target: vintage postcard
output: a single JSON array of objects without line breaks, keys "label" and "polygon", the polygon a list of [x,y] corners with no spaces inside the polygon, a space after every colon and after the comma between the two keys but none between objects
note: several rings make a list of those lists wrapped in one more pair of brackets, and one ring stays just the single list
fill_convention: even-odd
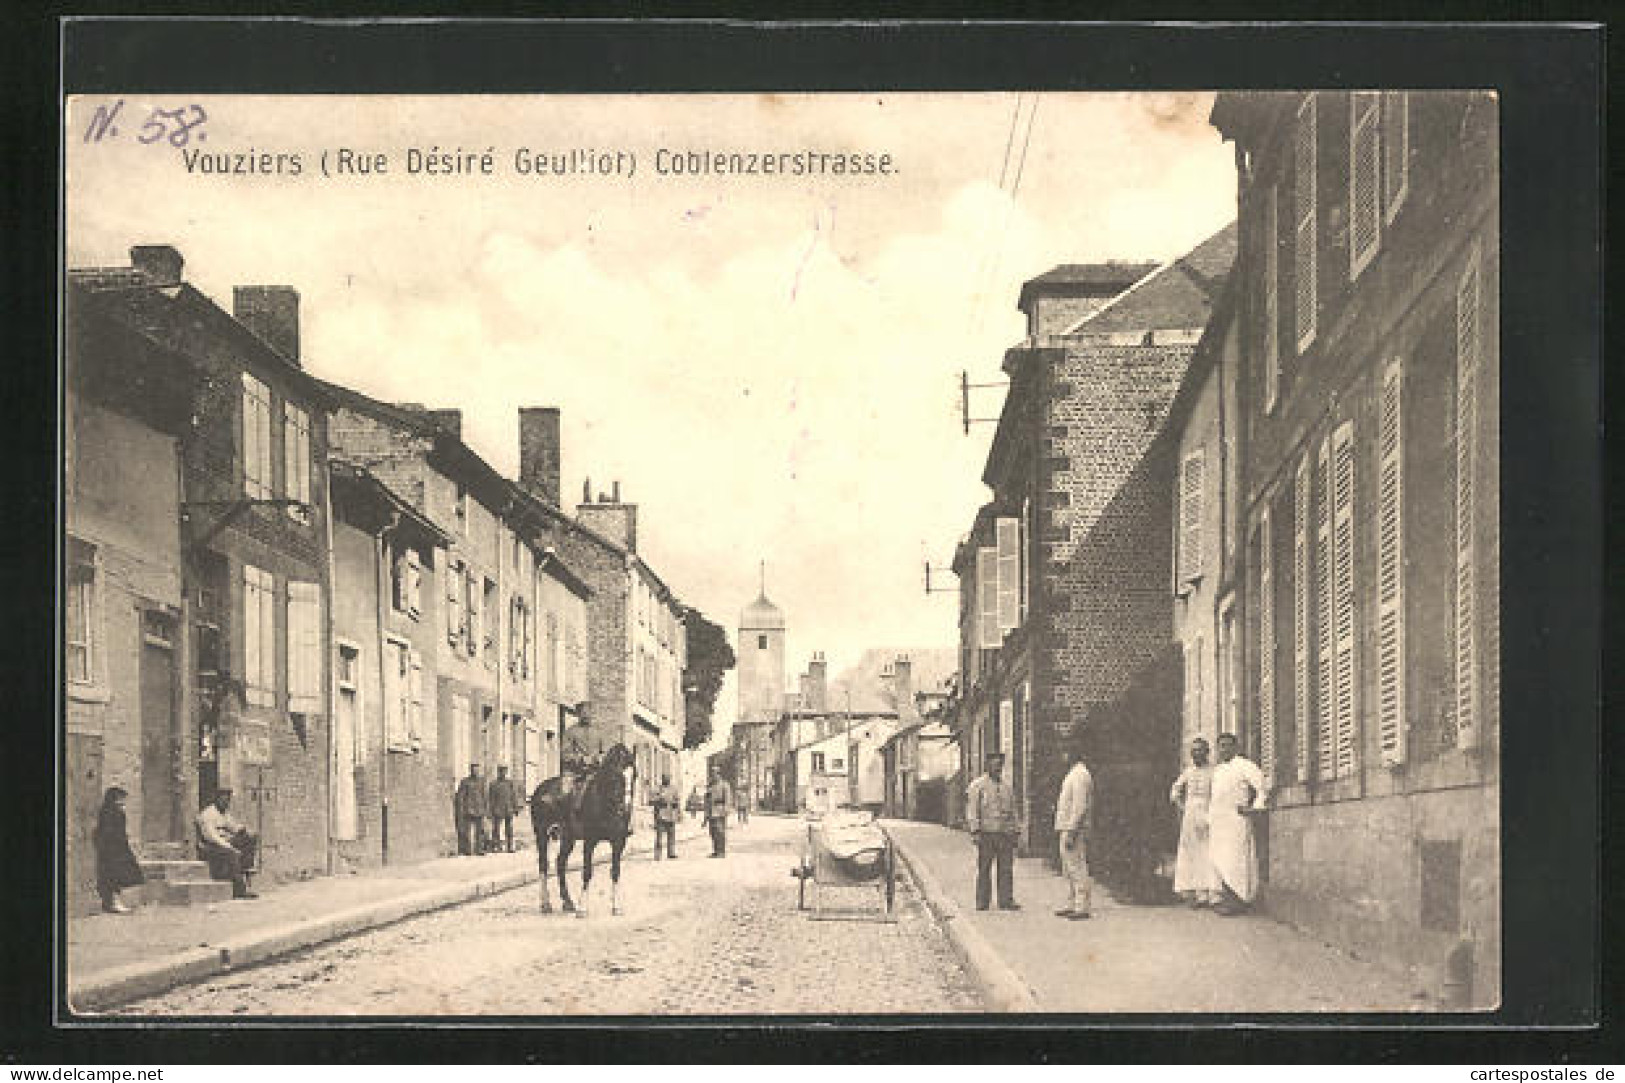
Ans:
[{"label": "vintage postcard", "polygon": [[81,1020],[503,1018],[1491,1011],[1501,1003],[1500,105],[1495,92],[1373,88],[1303,91],[396,95],[74,93],[64,101],[62,919],[67,1003]]}]

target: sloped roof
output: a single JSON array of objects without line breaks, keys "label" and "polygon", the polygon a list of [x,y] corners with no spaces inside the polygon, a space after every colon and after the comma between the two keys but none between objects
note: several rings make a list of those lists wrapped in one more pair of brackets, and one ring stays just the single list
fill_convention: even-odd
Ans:
[{"label": "sloped roof", "polygon": [[786,626],[783,612],[763,594],[743,609],[740,619],[740,629],[752,631],[761,630],[783,630]]},{"label": "sloped roof", "polygon": [[911,663],[911,683],[914,690],[935,687],[949,674],[957,670],[958,657],[956,648],[873,648],[866,650],[855,664],[844,670],[829,682],[826,703],[831,713],[847,710],[846,693],[851,692],[851,709],[855,712],[887,712],[899,710],[890,682],[881,675],[900,656],[907,656]]},{"label": "sloped roof", "polygon": [[1075,296],[1110,296],[1119,293],[1156,268],[1156,262],[1111,261],[1091,263],[1063,264],[1024,282],[1018,300],[1018,308],[1025,310],[1034,296],[1040,294]]},{"label": "sloped roof", "polygon": [[1068,335],[1147,327],[1204,327],[1214,299],[1223,287],[1237,253],[1237,225],[1234,220],[1186,254],[1162,264],[1091,313],[1079,319],[1062,333]]}]

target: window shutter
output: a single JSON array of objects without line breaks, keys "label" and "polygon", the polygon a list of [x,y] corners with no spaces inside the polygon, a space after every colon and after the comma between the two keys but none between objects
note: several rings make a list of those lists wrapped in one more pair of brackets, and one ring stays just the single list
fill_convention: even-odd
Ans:
[{"label": "window shutter", "polygon": [[1392,766],[1406,762],[1406,710],[1404,617],[1403,450],[1402,369],[1397,359],[1388,366],[1383,376],[1378,447],[1378,546],[1377,699],[1380,745],[1384,764]]},{"label": "window shutter", "polygon": [[1311,717],[1310,652],[1311,636],[1309,624],[1313,598],[1310,564],[1311,475],[1308,454],[1299,463],[1294,491],[1293,586],[1294,714],[1296,777],[1302,783],[1310,778]]},{"label": "window shutter", "polygon": [[290,582],[288,586],[286,635],[289,678],[289,710],[312,713],[321,711],[320,664],[320,600],[318,584],[307,582]]},{"label": "window shutter", "polygon": [[979,646],[983,649],[998,649],[1002,644],[997,618],[997,550],[993,547],[982,547],[977,550],[977,586],[979,602]]},{"label": "window shutter", "polygon": [[1354,543],[1355,453],[1352,422],[1345,422],[1336,431],[1333,438],[1334,504],[1333,541],[1334,619],[1336,686],[1335,717],[1335,763],[1337,777],[1345,777],[1357,771],[1359,756],[1356,704],[1356,607],[1354,583]]},{"label": "window shutter", "polygon": [[421,615],[421,596],[422,568],[420,558],[415,550],[408,548],[406,556],[407,571],[406,590],[407,611],[414,617]]},{"label": "window shutter", "polygon": [[407,652],[399,643],[389,642],[385,646],[386,656],[383,696],[384,700],[386,737],[389,748],[396,749],[403,747],[407,742],[407,721],[404,711],[405,690],[404,686],[407,675]]},{"label": "window shutter", "polygon": [[256,569],[246,564],[243,568],[243,645],[244,649],[243,680],[248,689],[255,689],[262,687],[261,659],[262,655],[260,607],[260,586]]},{"label": "window shutter", "polygon": [[468,595],[468,625],[467,648],[468,654],[472,657],[478,656],[483,640],[484,630],[483,597],[477,577],[471,570],[467,573],[466,580]]},{"label": "window shutter", "polygon": [[1318,301],[1317,282],[1317,176],[1316,172],[1317,116],[1317,96],[1311,92],[1305,96],[1299,107],[1295,129],[1295,209],[1296,221],[1294,257],[1296,350],[1301,354],[1314,339]]},{"label": "window shutter", "polygon": [[1381,210],[1379,203],[1379,189],[1381,168],[1379,118],[1381,114],[1381,92],[1356,91],[1350,97],[1349,233],[1350,241],[1350,279],[1356,278],[1374,256],[1380,244]]},{"label": "window shutter", "polygon": [[1278,256],[1279,251],[1278,206],[1277,188],[1272,185],[1265,191],[1262,249],[1263,284],[1261,289],[1263,329],[1264,407],[1267,413],[1273,410],[1278,400],[1280,371],[1279,340]]},{"label": "window shutter", "polygon": [[1335,778],[1335,632],[1333,616],[1335,610],[1332,541],[1334,493],[1332,487],[1330,443],[1322,440],[1317,459],[1317,521],[1314,569],[1319,605],[1317,617],[1318,643],[1318,670],[1316,743],[1317,775],[1322,781]]},{"label": "window shutter", "polygon": [[1032,521],[1031,500],[1024,497],[1020,521],[1018,525],[1018,538],[1020,574],[1021,585],[1019,623],[1025,623],[1030,609],[1030,597],[1032,570],[1029,557],[1030,535],[1030,525]]},{"label": "window shutter", "polygon": [[1476,570],[1475,565],[1477,385],[1480,343],[1479,322],[1480,293],[1479,254],[1475,248],[1457,290],[1457,377],[1455,431],[1456,453],[1456,505],[1455,528],[1456,567],[1455,632],[1455,705],[1457,746],[1468,749],[1477,746]]},{"label": "window shutter", "polygon": [[446,637],[449,643],[456,645],[462,633],[462,609],[461,602],[463,578],[460,566],[453,564],[448,557],[443,565],[446,591]]},{"label": "window shutter", "polygon": [[997,620],[1000,633],[1015,629],[1020,623],[1021,580],[1020,573],[1020,520],[1013,517],[1000,517],[996,521],[997,577]]},{"label": "window shutter", "polygon": [[408,658],[410,670],[408,689],[410,701],[410,737],[415,740],[421,740],[423,729],[423,690],[422,657],[417,650],[411,649]]},{"label": "window shutter", "polygon": [[1181,586],[1200,577],[1203,572],[1203,553],[1202,540],[1205,452],[1198,450],[1184,457],[1181,471],[1180,524],[1178,548],[1179,577]]},{"label": "window shutter", "polygon": [[1275,775],[1275,645],[1274,590],[1271,518],[1267,507],[1260,516],[1258,531],[1259,555],[1259,701],[1258,720],[1261,766],[1265,779],[1273,783]]},{"label": "window shutter", "polygon": [[[284,402],[283,475],[283,496],[289,499],[298,499],[297,495],[299,479],[297,425],[295,418],[295,408],[289,403]],[[297,510],[289,507],[289,513]]]},{"label": "window shutter", "polygon": [[1382,98],[1381,140],[1384,164],[1383,172],[1385,217],[1391,222],[1408,190],[1409,128],[1409,94],[1402,91],[1383,91]]}]

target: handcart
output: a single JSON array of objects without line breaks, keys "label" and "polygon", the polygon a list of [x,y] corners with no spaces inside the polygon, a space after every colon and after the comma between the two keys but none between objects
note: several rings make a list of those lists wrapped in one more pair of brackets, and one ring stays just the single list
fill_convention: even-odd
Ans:
[{"label": "handcart", "polygon": [[[808,911],[812,920],[861,920],[894,922],[896,862],[894,843],[872,815],[860,810],[842,810],[809,822],[800,863],[791,873],[799,880],[798,910]],[[832,905],[828,890],[857,888],[873,886],[881,899],[879,909]],[[812,884],[812,902],[808,905],[808,883]]]}]

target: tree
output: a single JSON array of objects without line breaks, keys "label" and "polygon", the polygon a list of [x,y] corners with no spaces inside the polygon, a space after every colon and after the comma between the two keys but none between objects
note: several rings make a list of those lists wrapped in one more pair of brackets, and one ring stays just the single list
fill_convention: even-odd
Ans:
[{"label": "tree", "polygon": [[735,667],[737,659],[723,627],[707,619],[694,607],[685,607],[683,615],[687,653],[683,677],[686,722],[683,747],[692,750],[706,743],[712,735],[712,715],[725,673]]}]

